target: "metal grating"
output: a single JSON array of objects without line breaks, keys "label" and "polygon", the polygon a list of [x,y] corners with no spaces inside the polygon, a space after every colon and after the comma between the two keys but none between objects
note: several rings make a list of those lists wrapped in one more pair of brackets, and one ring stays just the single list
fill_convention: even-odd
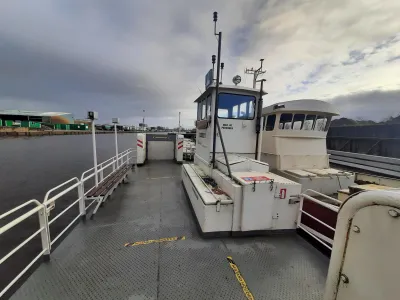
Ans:
[{"label": "metal grating", "polygon": [[[226,259],[229,254],[233,257],[255,299],[321,299],[329,260],[297,236],[277,236],[250,238],[202,239],[198,233],[180,181],[180,166],[170,163],[157,162],[139,168],[138,173],[130,175],[132,182],[117,190],[106,204],[96,215],[95,219],[79,224],[52,254],[51,262],[42,264],[10,299],[14,299],[158,299],[245,299],[242,289]],[[124,247],[124,243],[184,235],[185,240],[128,247]]]}]

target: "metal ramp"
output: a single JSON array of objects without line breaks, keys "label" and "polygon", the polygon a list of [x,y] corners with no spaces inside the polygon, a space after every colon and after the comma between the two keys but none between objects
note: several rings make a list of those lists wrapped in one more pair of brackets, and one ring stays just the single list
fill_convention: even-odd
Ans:
[{"label": "metal ramp", "polygon": [[[322,299],[329,260],[300,237],[295,235],[248,238],[204,239],[199,236],[185,193],[181,185],[180,166],[170,162],[151,163],[139,168],[139,173],[132,177],[131,183],[117,190],[104,208],[98,212],[95,219],[81,223],[72,231],[52,254],[50,262],[42,264],[14,294],[11,299],[158,299],[247,299],[243,290],[226,257],[232,256],[249,290],[255,299]],[[150,240],[151,242],[125,246],[124,244]],[[173,238],[177,240],[158,242],[161,238]]]}]

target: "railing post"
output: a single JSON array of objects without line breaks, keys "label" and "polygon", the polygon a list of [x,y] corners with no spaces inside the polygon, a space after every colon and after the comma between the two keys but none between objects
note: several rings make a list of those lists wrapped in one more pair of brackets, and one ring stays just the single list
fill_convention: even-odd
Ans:
[{"label": "railing post", "polygon": [[95,129],[94,119],[92,119],[92,134],[93,152],[94,165],[95,183],[96,188],[98,185],[98,179],[97,162],[97,158],[96,143],[95,134],[96,136]]},{"label": "railing post", "polygon": [[47,209],[45,205],[42,205],[42,208],[38,213],[40,228],[44,230],[41,231],[41,238],[42,248],[44,251],[43,255],[44,257],[44,261],[49,261],[50,259],[51,242],[50,241],[50,231],[48,223],[48,218]]},{"label": "railing post", "polygon": [[299,227],[301,223],[301,218],[302,214],[303,206],[304,197],[301,195],[300,194],[300,199],[299,208],[297,222],[297,227]]},{"label": "railing post", "polygon": [[103,167],[103,163],[101,163],[100,166],[100,182],[102,182],[104,178]]},{"label": "railing post", "polygon": [[85,183],[81,182],[78,188],[79,204],[79,209],[80,215],[82,220],[85,220],[86,218],[85,198],[84,191],[84,184]]},{"label": "railing post", "polygon": [[116,169],[116,158],[113,158],[113,166],[112,164],[113,168],[113,173]]},{"label": "railing post", "polygon": [[117,161],[116,166],[118,170],[119,164],[119,159],[118,161],[119,156],[118,147],[117,128],[117,124],[119,123],[119,118],[113,118],[112,121],[114,124],[114,129],[115,143],[116,157]]}]

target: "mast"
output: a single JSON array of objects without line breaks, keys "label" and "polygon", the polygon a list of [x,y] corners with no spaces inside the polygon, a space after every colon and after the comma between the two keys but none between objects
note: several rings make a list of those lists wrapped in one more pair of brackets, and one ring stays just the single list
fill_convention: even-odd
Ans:
[{"label": "mast", "polygon": [[214,12],[213,14],[214,26],[214,35],[218,37],[218,43],[217,64],[217,68],[216,89],[216,95],[214,109],[214,118],[213,139],[213,149],[212,160],[213,168],[216,168],[216,163],[215,159],[216,151],[216,140],[218,111],[219,89],[220,77],[221,55],[221,54],[222,32],[220,31],[217,35],[216,30],[216,24],[218,16],[218,12]]}]

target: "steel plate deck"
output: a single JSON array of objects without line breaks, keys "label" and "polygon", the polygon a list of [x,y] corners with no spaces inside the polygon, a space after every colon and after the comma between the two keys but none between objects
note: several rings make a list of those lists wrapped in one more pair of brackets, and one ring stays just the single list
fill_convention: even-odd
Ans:
[{"label": "steel plate deck", "polygon": [[[255,299],[322,299],[328,264],[328,259],[297,235],[285,236],[281,235],[251,238],[204,239],[199,236],[180,178],[180,166],[173,163],[158,161],[141,167],[136,174],[130,174],[130,183],[116,190],[106,205],[97,212],[96,218],[79,224],[52,253],[50,262],[42,264],[10,299],[96,299],[234,299],[246,299],[244,292],[227,260],[227,256],[232,256]],[[185,236],[184,240],[148,244],[125,247],[125,243],[175,237]]]}]

